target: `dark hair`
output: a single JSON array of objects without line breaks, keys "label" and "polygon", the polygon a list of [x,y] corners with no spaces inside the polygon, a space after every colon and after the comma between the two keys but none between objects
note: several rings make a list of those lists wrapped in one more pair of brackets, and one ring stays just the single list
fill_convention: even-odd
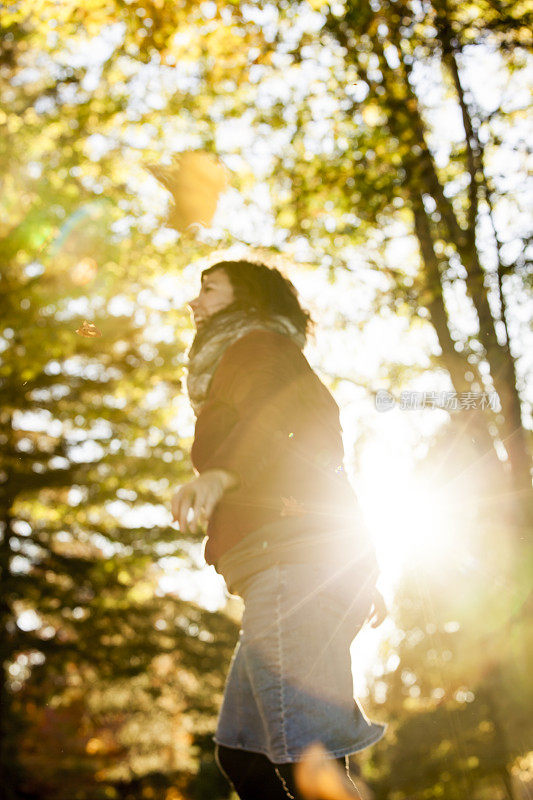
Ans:
[{"label": "dark hair", "polygon": [[277,315],[285,316],[295,325],[298,330],[307,336],[314,323],[309,312],[301,307],[296,289],[290,280],[283,275],[277,268],[269,267],[262,263],[239,260],[235,261],[221,261],[202,271],[202,277],[222,268],[230,280],[234,293],[235,300],[223,311],[234,310],[246,310],[255,311],[261,316],[267,317]]}]

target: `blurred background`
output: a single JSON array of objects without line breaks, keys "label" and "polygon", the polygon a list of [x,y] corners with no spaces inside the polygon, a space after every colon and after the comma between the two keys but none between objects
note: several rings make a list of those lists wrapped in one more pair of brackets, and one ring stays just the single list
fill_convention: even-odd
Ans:
[{"label": "blurred background", "polygon": [[531,128],[527,115],[531,83],[531,14],[519,0],[224,1],[156,0],[7,0],[0,11],[1,167],[0,270],[0,652],[0,799],[5,800],[190,800],[230,798],[229,788],[214,762],[212,735],[243,606],[201,556],[201,536],[182,536],[170,519],[170,496],[192,474],[189,453],[195,422],[183,388],[186,354],[194,333],[186,302],[198,293],[201,269],[223,258],[256,258],[281,269],[294,283],[318,325],[304,353],[340,405],[348,471],[376,544],[390,617],[379,629],[362,631],[352,645],[354,690],[371,718],[389,723],[384,740],[349,760],[366,800],[525,800],[533,795],[530,589],[532,510],[532,273],[527,259],[531,236],[527,173]]}]

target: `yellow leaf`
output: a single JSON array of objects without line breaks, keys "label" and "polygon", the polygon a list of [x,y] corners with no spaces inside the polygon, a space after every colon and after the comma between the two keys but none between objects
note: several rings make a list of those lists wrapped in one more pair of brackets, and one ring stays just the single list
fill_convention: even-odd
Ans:
[{"label": "yellow leaf", "polygon": [[169,211],[167,222],[169,226],[183,233],[193,224],[202,224],[209,225],[215,213],[219,195],[228,183],[228,174],[226,169],[212,154],[202,151],[187,151],[173,157],[172,165],[148,165],[147,168],[154,176],[172,195],[173,203]]},{"label": "yellow leaf", "polygon": [[94,324],[84,320],[81,326],[76,331],[76,333],[84,337],[89,338],[98,337],[102,335],[100,331],[96,327]]}]

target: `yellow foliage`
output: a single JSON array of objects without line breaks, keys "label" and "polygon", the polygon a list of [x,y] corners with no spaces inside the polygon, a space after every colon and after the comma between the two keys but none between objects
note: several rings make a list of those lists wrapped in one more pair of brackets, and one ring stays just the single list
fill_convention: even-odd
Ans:
[{"label": "yellow foliage", "polygon": [[97,264],[95,260],[89,257],[87,257],[79,261],[70,271],[70,275],[72,282],[76,285],[82,286],[91,282],[96,277],[97,271]]},{"label": "yellow foliage", "polygon": [[128,572],[124,571],[126,570],[121,570],[118,574],[117,578],[118,582],[124,585],[130,585],[131,583],[131,577]]},{"label": "yellow foliage", "polygon": [[165,796],[165,800],[185,800],[184,796],[176,787],[172,787],[167,790]]},{"label": "yellow foliage", "polygon": [[7,129],[9,134],[16,133],[19,131],[23,124],[23,120],[20,116],[10,115],[7,118]]},{"label": "yellow foliage", "polygon": [[151,583],[147,581],[139,581],[128,591],[127,595],[128,599],[134,602],[139,603],[146,602],[154,597],[154,589]]},{"label": "yellow foliage", "polygon": [[102,751],[104,743],[97,738],[92,738],[87,742],[86,747],[86,752],[91,755],[95,755],[97,753]]},{"label": "yellow foliage", "polygon": [[371,102],[365,105],[362,110],[363,121],[370,127],[373,127],[384,122],[385,118],[383,112],[376,103]]}]

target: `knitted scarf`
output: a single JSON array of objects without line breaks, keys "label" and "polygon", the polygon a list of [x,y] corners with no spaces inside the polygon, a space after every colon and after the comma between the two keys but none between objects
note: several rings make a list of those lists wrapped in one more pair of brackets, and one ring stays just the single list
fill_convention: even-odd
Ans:
[{"label": "knitted scarf", "polygon": [[227,347],[251,331],[257,329],[274,331],[289,336],[302,350],[305,344],[306,338],[287,317],[277,315],[266,317],[261,315],[254,309],[247,310],[223,310],[207,320],[198,330],[188,354],[187,392],[195,414],[197,417],[207,396],[213,374]]}]

